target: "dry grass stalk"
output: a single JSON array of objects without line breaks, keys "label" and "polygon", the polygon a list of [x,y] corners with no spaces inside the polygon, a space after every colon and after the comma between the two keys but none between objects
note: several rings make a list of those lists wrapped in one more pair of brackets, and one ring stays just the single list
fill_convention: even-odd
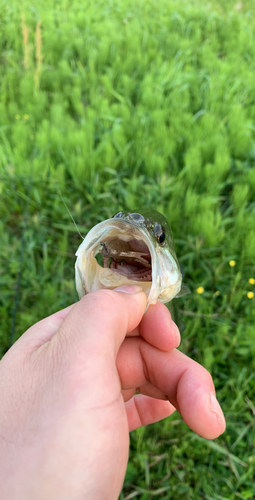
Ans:
[{"label": "dry grass stalk", "polygon": [[38,89],[40,85],[40,73],[41,75],[43,57],[42,52],[42,46],[41,25],[41,20],[37,22],[36,29],[35,43],[36,47],[36,55],[35,53],[36,61],[36,66],[34,78],[35,84],[35,88]]},{"label": "dry grass stalk", "polygon": [[29,38],[29,33],[30,31],[26,24],[26,18],[24,12],[22,15],[22,30],[23,40],[24,60],[24,66],[28,71],[30,64],[30,55]]}]

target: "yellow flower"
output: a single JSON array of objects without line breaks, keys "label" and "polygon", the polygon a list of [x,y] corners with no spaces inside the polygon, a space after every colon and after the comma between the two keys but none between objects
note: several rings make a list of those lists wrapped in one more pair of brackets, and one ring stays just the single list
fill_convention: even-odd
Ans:
[{"label": "yellow flower", "polygon": [[250,299],[254,298],[254,294],[255,296],[254,292],[250,291],[247,293],[247,297]]},{"label": "yellow flower", "polygon": [[27,120],[28,120],[29,116],[28,114],[24,114],[24,119]]},{"label": "yellow flower", "polygon": [[236,265],[236,261],[232,260],[230,260],[229,263],[230,267],[234,267]]},{"label": "yellow flower", "polygon": [[250,284],[254,285],[255,283],[255,279],[254,278],[250,278],[249,281]]},{"label": "yellow flower", "polygon": [[20,119],[20,115],[18,114],[16,114],[15,117],[17,120]]},{"label": "yellow flower", "polygon": [[221,293],[218,289],[215,293],[216,296],[219,296]]},{"label": "yellow flower", "polygon": [[198,294],[203,294],[204,292],[204,288],[201,286],[196,289],[196,290]]}]

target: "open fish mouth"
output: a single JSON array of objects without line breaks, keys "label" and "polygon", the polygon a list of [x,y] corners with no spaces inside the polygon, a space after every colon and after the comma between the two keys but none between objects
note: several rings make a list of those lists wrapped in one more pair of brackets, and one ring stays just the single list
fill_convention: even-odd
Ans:
[{"label": "open fish mouth", "polygon": [[76,285],[78,293],[80,297],[87,293],[103,288],[113,289],[119,286],[130,284],[139,284],[148,296],[152,283],[152,267],[153,263],[152,246],[144,231],[124,221],[110,219],[97,225],[90,231],[77,251],[76,272]]},{"label": "open fish mouth", "polygon": [[133,284],[141,286],[148,298],[147,305],[154,304],[159,300],[164,303],[171,301],[174,297],[185,295],[187,291],[182,292],[182,276],[174,248],[170,229],[164,217],[156,211],[147,212],[143,211],[143,215],[136,213],[120,212],[113,217],[98,224],[90,230],[76,252],[77,259],[75,264],[76,288],[80,298],[86,294],[101,289],[114,289],[122,285]]},{"label": "open fish mouth", "polygon": [[151,255],[148,247],[145,242],[134,239],[127,241],[117,238],[112,240],[102,242],[102,248],[100,252],[103,256],[103,267],[108,268],[120,275],[125,276],[128,280],[143,281],[152,281],[152,272]]}]

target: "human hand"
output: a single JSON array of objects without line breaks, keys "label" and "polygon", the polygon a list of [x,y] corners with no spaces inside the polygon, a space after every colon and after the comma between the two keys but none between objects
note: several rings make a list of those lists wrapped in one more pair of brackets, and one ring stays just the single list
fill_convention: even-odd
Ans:
[{"label": "human hand", "polygon": [[[127,465],[129,441],[128,430],[157,421],[169,415],[177,408],[188,425],[197,433],[208,438],[215,438],[225,430],[224,418],[218,406],[211,407],[211,395],[215,394],[212,378],[205,369],[175,349],[179,343],[178,329],[171,324],[169,311],[161,303],[151,306],[143,316],[146,303],[145,294],[135,287],[134,294],[103,290],[86,295],[81,301],[41,321],[30,328],[7,353],[0,363],[0,382],[1,398],[0,421],[0,498],[15,500],[83,500],[117,500],[123,481]],[[141,394],[134,395],[138,387]]]}]

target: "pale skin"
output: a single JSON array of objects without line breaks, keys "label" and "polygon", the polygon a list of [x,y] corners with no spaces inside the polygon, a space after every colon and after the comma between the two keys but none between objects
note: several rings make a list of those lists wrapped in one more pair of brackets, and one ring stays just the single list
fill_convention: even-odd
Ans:
[{"label": "pale skin", "polygon": [[128,459],[129,441],[129,430],[161,420],[178,410],[189,427],[195,432],[208,439],[217,438],[225,429],[225,419],[215,397],[215,391],[211,376],[203,367],[177,350],[180,340],[178,328],[172,323],[168,309],[161,303],[151,306],[145,314],[146,297],[139,287],[121,287],[122,291],[103,290],[89,294],[78,302],[32,326],[9,350],[0,363],[0,498],[15,500],[117,500],[123,483]]}]

